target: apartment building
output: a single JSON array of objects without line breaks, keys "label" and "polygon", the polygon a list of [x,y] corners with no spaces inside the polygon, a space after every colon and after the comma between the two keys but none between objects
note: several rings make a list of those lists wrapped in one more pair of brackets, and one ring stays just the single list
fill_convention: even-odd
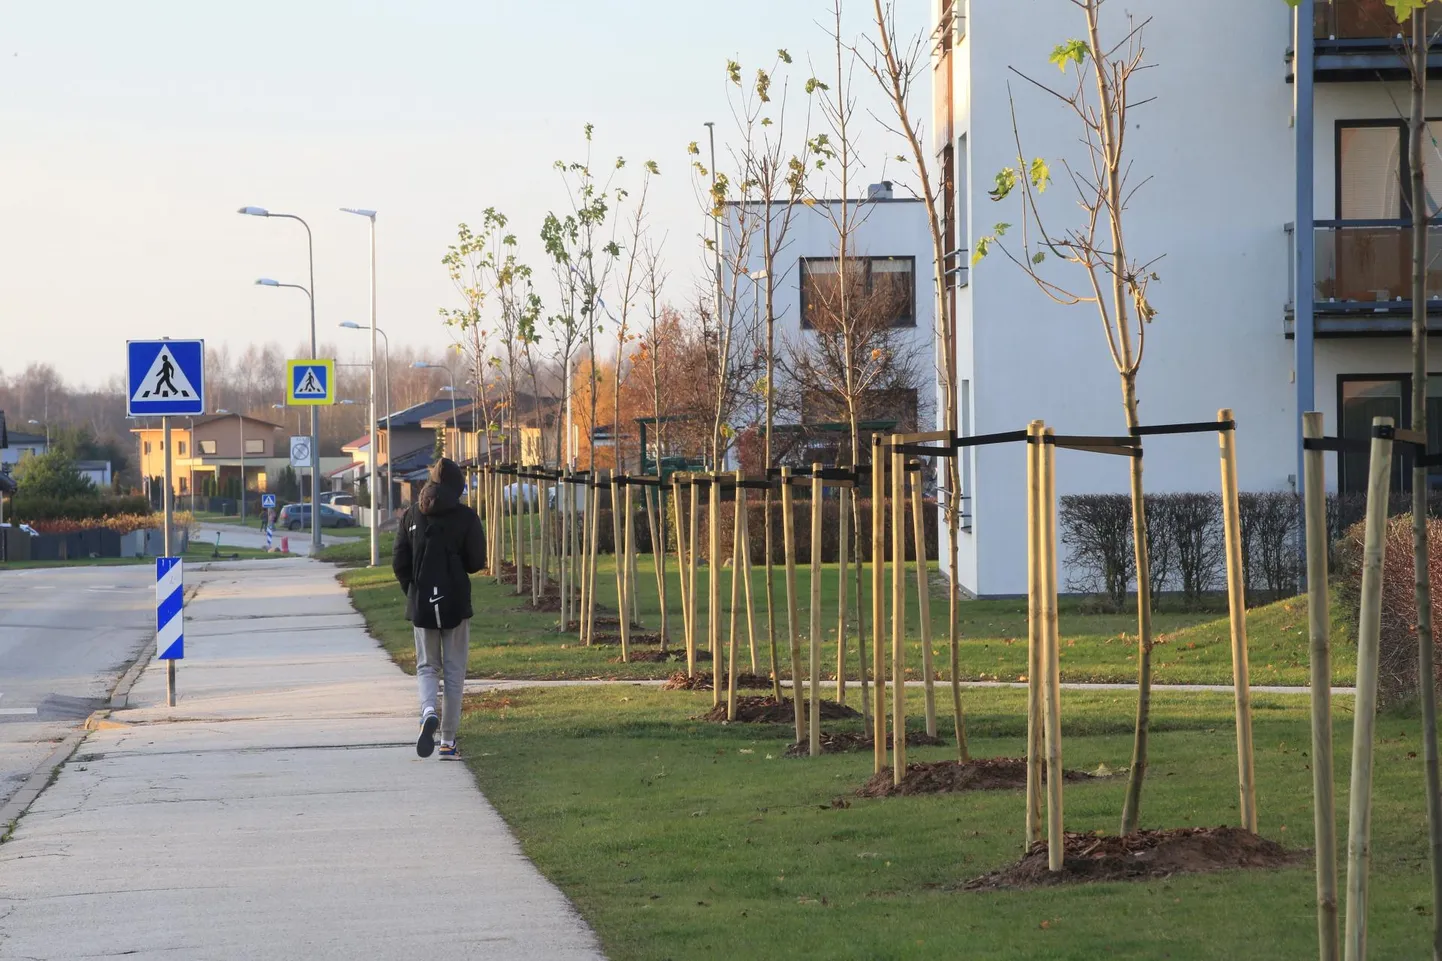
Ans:
[{"label": "apartment building", "polygon": [[[1158,313],[1148,330],[1138,389],[1143,424],[1211,420],[1221,407],[1235,410],[1241,487],[1248,491],[1296,489],[1301,411],[1323,411],[1328,432],[1363,437],[1376,413],[1407,421],[1410,209],[1406,116],[1409,90],[1394,18],[1383,0],[1303,0],[1295,11],[1281,0],[1217,0],[1202,7],[1165,0],[1129,0],[1104,7],[1103,37],[1118,41],[1144,20],[1147,69],[1134,76],[1125,152],[1135,193],[1126,210],[1128,254],[1144,261],[1160,256],[1149,296]],[[1056,179],[1041,203],[1054,229],[1079,217],[1063,163],[1090,172],[1077,119],[1066,106],[1012,70],[1066,90],[1074,82],[1047,59],[1055,46],[1085,33],[1081,12],[1064,0],[942,0],[934,5],[932,137],[945,188],[949,250],[946,290],[958,320],[961,431],[976,434],[1016,429],[1039,417],[1063,433],[1124,434],[1120,385],[1094,305],[1057,305],[1014,263],[995,252],[971,267],[971,249],[1000,222],[1022,223],[1018,200],[991,201],[996,173],[1018,160],[1013,107],[1025,157],[1045,157]],[[959,579],[980,596],[1025,592],[1024,452],[1017,446],[979,447],[963,458]],[[1145,464],[1148,491],[1219,490],[1217,445],[1212,435],[1149,438]],[[1125,459],[1062,451],[1058,466],[1058,493],[1125,492],[1128,468]],[[1329,464],[1329,486],[1357,490],[1364,482],[1359,461]],[[1442,272],[1428,271],[1428,297],[1442,321]],[[1429,424],[1442,423],[1442,380],[1431,389]],[[1442,154],[1429,137],[1426,173],[1442,175]],[[1064,269],[1051,275],[1073,287],[1086,279]],[[1442,100],[1433,97],[1427,115],[1442,114]]]}]

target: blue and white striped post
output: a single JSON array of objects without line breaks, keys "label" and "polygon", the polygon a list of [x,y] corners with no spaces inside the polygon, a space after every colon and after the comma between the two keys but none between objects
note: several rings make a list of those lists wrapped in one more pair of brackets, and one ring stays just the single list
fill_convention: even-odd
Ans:
[{"label": "blue and white striped post", "polygon": [[157,658],[167,661],[167,705],[175,707],[176,660],[184,657],[184,613],[183,559],[178,557],[158,557],[156,566]]}]

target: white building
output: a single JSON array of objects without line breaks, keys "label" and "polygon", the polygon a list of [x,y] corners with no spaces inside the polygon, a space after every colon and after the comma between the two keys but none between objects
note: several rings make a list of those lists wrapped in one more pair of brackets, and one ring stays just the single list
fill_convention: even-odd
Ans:
[{"label": "white building", "polygon": [[[1407,420],[1409,353],[1409,249],[1405,66],[1384,38],[1398,29],[1384,0],[1303,0],[1297,15],[1281,0],[1215,0],[1203,8],[1170,0],[1131,0],[1104,7],[1103,36],[1119,41],[1128,30],[1125,13],[1152,20],[1145,33],[1148,69],[1133,77],[1133,100],[1156,98],[1131,112],[1124,145],[1134,184],[1150,177],[1127,207],[1127,253],[1144,261],[1163,254],[1149,296],[1159,313],[1150,328],[1137,388],[1143,425],[1209,420],[1223,407],[1235,410],[1242,490],[1293,490],[1298,472],[1300,411],[1323,411],[1328,433],[1364,437],[1375,413]],[[975,240],[999,222],[1022,223],[1018,197],[997,204],[988,197],[998,171],[1016,162],[1011,93],[1026,157],[1046,157],[1055,178],[1044,207],[1056,223],[1077,223],[1077,207],[1061,161],[1090,170],[1069,108],[1009,70],[1069,88],[1071,80],[1047,60],[1054,46],[1085,33],[1081,12],[1066,0],[940,0],[935,15],[933,134],[940,169],[955,171],[956,190],[947,189],[953,244],[966,264]],[[961,430],[965,435],[1015,430],[1040,417],[1060,433],[1124,435],[1120,387],[1094,305],[1057,306],[1015,265],[996,251],[972,269],[956,271],[949,289],[958,317]],[[960,582],[980,596],[1025,593],[1024,451],[1017,445],[978,448],[964,463],[967,524],[959,545]],[[1144,480],[1149,491],[1216,491],[1219,487],[1217,442],[1211,433],[1147,438]],[[1058,493],[1126,492],[1128,466],[1125,458],[1059,452]],[[1433,438],[1442,437],[1442,382],[1433,379],[1429,416]],[[1352,490],[1365,483],[1349,454],[1339,483]],[[1427,173],[1442,175],[1442,153],[1427,144]],[[1429,300],[1442,296],[1442,270],[1428,272]],[[1293,68],[1294,15],[1305,38]],[[1435,232],[1433,263],[1442,251],[1442,232]],[[1338,486],[1337,469],[1329,458],[1329,486]],[[1316,221],[1294,237],[1289,225]]]},{"label": "white building", "polygon": [[13,468],[24,456],[33,455],[40,456],[48,451],[48,443],[44,434],[32,434],[10,430],[8,434],[8,446],[0,449],[0,467]]},{"label": "white building", "polygon": [[[931,278],[932,246],[924,204],[916,198],[896,196],[890,183],[880,183],[859,190],[863,198],[849,201],[851,227],[848,231],[847,260],[859,287],[878,295],[873,303],[893,316],[889,346],[900,359],[896,365],[912,367],[915,388],[877,396],[866,420],[910,430],[929,429],[934,418],[935,342],[935,302]],[[781,250],[774,259],[773,303],[778,361],[778,394],[791,396],[783,379],[786,357],[815,344],[814,318],[829,310],[827,291],[835,289],[840,243],[837,222],[841,201],[820,199],[813,204],[793,206]],[[735,202],[729,206],[724,242],[728,252],[724,283],[730,288],[736,252],[744,250],[745,275],[735,282],[741,312],[764,318],[765,256],[760,203],[747,204],[743,212]],[[822,400],[777,411],[777,426],[835,424],[845,418],[831,405]],[[771,205],[772,222],[779,226],[787,213],[780,203]]]}]

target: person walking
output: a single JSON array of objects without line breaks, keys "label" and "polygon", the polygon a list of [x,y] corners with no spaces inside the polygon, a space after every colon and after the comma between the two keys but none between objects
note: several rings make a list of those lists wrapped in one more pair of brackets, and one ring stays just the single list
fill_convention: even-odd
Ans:
[{"label": "person walking", "polygon": [[[406,512],[397,531],[392,561],[393,573],[407,597],[406,617],[413,624],[421,714],[420,733],[416,745],[417,754],[424,759],[436,751],[435,735],[439,729],[441,759],[459,759],[457,738],[469,649],[469,623],[473,615],[470,576],[487,566],[484,530],[477,513],[463,502],[465,478],[458,464],[444,457],[433,466],[417,500]],[[441,713],[437,714],[440,675],[444,674],[444,695]]]}]

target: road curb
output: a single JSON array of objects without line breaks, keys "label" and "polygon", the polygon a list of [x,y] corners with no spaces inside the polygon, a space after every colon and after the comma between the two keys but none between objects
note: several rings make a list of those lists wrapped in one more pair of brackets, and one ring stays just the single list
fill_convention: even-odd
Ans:
[{"label": "road curb", "polygon": [[16,823],[54,780],[60,769],[73,755],[81,743],[89,734],[88,730],[82,729],[73,732],[65,738],[53,752],[32,771],[20,788],[0,809],[0,841],[7,840],[14,830]]}]

